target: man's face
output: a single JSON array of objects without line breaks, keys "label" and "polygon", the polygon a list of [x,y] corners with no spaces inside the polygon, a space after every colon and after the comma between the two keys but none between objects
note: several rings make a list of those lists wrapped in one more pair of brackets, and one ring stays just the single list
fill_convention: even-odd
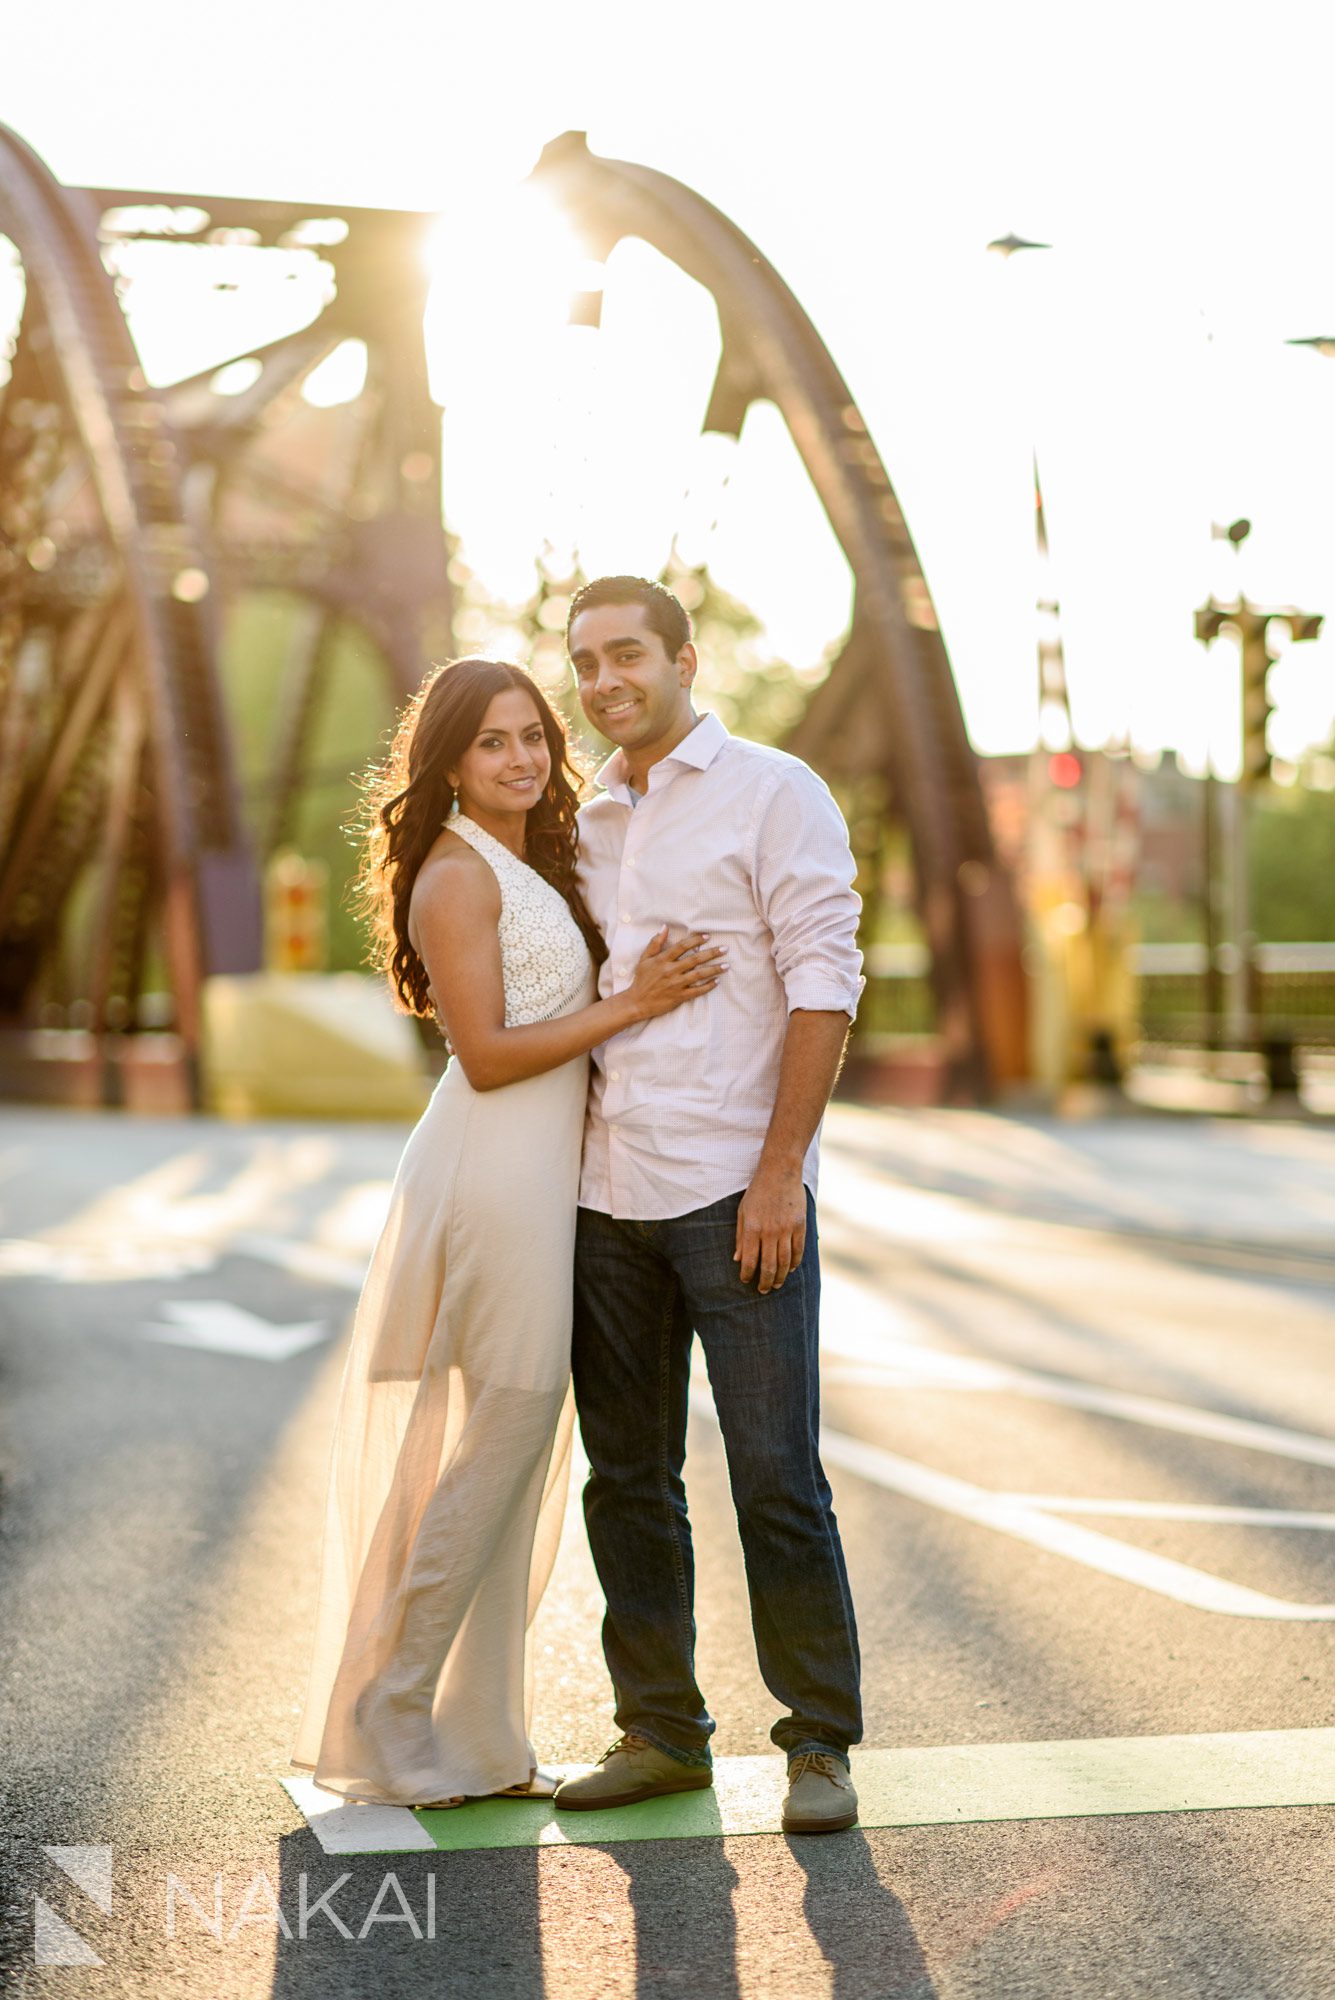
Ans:
[{"label": "man's face", "polygon": [[650,627],[644,606],[633,604],[595,606],[579,613],[569,631],[569,650],[583,711],[596,729],[625,751],[645,750],[667,737],[681,734],[691,721],[690,692],[696,669],[696,652],[688,642],[674,661],[659,634]]}]

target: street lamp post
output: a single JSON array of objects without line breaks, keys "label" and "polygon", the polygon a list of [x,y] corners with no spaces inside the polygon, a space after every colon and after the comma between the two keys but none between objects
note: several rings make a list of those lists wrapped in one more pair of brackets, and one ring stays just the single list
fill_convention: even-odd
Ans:
[{"label": "street lamp post", "polygon": [[[1202,833],[1202,925],[1205,963],[1204,976],[1204,1006],[1207,1049],[1215,1053],[1223,1046],[1225,1003],[1223,952],[1230,939],[1240,938],[1248,920],[1238,907],[1239,870],[1229,864],[1236,861],[1237,818],[1232,811],[1232,794],[1221,791],[1211,745],[1207,739],[1203,788]],[[1251,521],[1241,517],[1225,527],[1212,523],[1212,539],[1228,542],[1238,556],[1251,530]],[[1202,638],[1198,615],[1197,638]]]},{"label": "street lamp post", "polygon": [[[1039,944],[1037,981],[1041,990],[1034,1014],[1041,1025],[1035,1053],[1035,1072],[1057,1089],[1075,1079],[1115,1086],[1122,1082],[1122,1052],[1131,1035],[1134,1012],[1128,929],[1129,864],[1112,858],[1129,820],[1124,779],[1103,757],[1088,760],[1078,751],[1067,682],[1060,604],[1050,555],[1036,438],[1031,437],[1038,587],[1036,606],[1038,740],[1030,757],[1026,877],[1030,915]],[[986,249],[1004,261],[1053,246],[1011,232],[990,242]]]},{"label": "street lamp post", "polygon": [[1201,906],[1204,955],[1204,1002],[1206,1047],[1213,1052],[1220,1047],[1223,1009],[1222,969],[1219,956],[1220,936],[1218,880],[1218,825],[1217,782],[1212,761],[1208,752],[1203,787],[1202,825],[1202,873]]}]

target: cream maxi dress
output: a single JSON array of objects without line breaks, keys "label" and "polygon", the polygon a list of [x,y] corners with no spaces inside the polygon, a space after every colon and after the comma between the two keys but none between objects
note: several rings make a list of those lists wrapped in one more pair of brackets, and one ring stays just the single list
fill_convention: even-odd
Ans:
[{"label": "cream maxi dress", "polygon": [[[491,1792],[526,1780],[535,1761],[528,1734],[532,1699],[525,1637],[555,1559],[569,1470],[572,1412],[568,1394],[574,1239],[588,1060],[582,1056],[551,1072],[487,1092],[474,1092],[454,1057],[407,1144],[359,1303],[334,1436],[313,1663],[292,1761],[347,1798],[406,1804]],[[507,1026],[554,1018],[592,1002],[594,976],[586,944],[561,895],[476,823],[457,813],[447,824],[493,867],[501,892],[500,940]]]}]

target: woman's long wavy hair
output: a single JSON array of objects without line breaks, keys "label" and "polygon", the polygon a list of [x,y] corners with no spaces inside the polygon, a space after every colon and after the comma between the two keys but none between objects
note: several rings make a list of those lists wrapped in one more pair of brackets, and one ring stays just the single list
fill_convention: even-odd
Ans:
[{"label": "woman's long wavy hair", "polygon": [[511,663],[468,657],[433,668],[401,715],[387,761],[371,768],[363,780],[359,828],[363,856],[354,889],[354,908],[369,923],[372,964],[385,972],[399,1004],[412,1015],[429,1016],[432,1010],[426,968],[407,936],[410,899],[420,868],[454,805],[455,793],[447,778],[480,731],[488,707],[496,696],[517,688],[530,698],[541,721],[551,760],[551,774],[543,795],[526,816],[525,860],[564,897],[597,963],[606,957],[606,946],[585,908],[575,880],[580,775],[571,761],[563,726],[528,673]]}]

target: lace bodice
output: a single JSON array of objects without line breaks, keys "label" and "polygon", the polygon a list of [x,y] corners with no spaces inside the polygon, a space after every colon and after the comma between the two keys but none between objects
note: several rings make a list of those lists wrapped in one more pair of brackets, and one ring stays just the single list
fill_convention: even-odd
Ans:
[{"label": "lace bodice", "polygon": [[465,815],[457,812],[444,823],[449,831],[467,842],[492,868],[500,888],[502,909],[498,926],[505,997],[505,1026],[524,1025],[550,1019],[570,1008],[585,989],[591,968],[587,944],[562,895],[509,849]]}]

